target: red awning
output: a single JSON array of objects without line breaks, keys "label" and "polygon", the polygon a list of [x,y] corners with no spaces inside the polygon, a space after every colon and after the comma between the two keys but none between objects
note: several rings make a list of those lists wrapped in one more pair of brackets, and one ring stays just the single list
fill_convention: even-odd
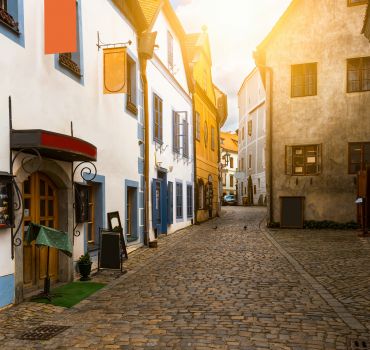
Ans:
[{"label": "red awning", "polygon": [[24,149],[24,152],[27,153],[27,148],[33,148],[38,150],[42,156],[54,159],[71,162],[76,161],[97,161],[97,148],[93,145],[81,139],[67,135],[52,132],[38,129],[33,129],[31,130],[12,130],[10,144],[12,150],[19,150]]}]

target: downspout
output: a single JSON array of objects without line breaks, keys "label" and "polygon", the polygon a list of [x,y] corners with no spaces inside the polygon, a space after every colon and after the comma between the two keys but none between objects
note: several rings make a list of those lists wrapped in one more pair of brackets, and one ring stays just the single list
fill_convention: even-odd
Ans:
[{"label": "downspout", "polygon": [[220,206],[221,200],[221,194],[220,190],[222,185],[222,168],[221,170],[221,174],[219,173],[221,158],[220,136],[220,119],[218,115],[217,116],[217,134],[218,152],[218,156],[217,171],[219,175],[217,181],[218,179],[218,185],[217,192],[218,190],[217,203],[217,211],[216,213],[218,217],[221,216],[221,204]]},{"label": "downspout", "polygon": [[192,96],[192,100],[193,120],[193,157],[194,177],[194,188],[196,189],[194,192],[196,197],[194,201],[195,206],[194,215],[194,224],[198,224],[197,216],[199,205],[199,195],[198,190],[199,192],[197,177],[197,162],[196,141],[196,130],[197,126],[196,121],[195,98],[195,91],[193,91]]},{"label": "downspout", "polygon": [[141,78],[143,86],[144,118],[144,188],[144,238],[144,244],[148,246],[149,244],[149,193],[150,189],[149,172],[149,121],[148,98],[148,84],[146,72],[147,62],[147,58],[143,57],[143,55],[140,55],[140,70]]}]

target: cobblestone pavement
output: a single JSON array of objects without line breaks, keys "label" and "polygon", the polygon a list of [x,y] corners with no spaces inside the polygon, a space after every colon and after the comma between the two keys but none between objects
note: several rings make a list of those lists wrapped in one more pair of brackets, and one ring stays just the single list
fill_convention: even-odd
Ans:
[{"label": "cobblestone pavement", "polygon": [[[67,309],[34,303],[24,303],[0,313],[0,349],[75,349],[79,348],[100,349],[319,349],[347,349],[347,339],[370,338],[369,282],[370,268],[369,240],[358,238],[355,232],[265,230],[261,224],[265,213],[262,208],[249,208],[231,207],[226,209],[223,217],[204,224],[186,229],[159,240],[159,249],[141,249],[131,254],[125,264],[128,273],[116,279],[104,277],[111,281],[109,285],[71,309]],[[43,324],[69,325],[70,328],[48,341],[26,341],[18,339],[22,331]]]}]

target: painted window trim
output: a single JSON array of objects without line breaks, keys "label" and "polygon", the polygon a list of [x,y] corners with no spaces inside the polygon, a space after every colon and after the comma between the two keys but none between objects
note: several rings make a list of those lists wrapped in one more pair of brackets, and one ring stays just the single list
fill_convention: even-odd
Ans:
[{"label": "painted window trim", "polygon": [[[194,191],[193,184],[191,182],[187,182],[186,185],[186,205],[187,213],[186,211],[187,217],[188,219],[192,219],[194,216]],[[188,199],[188,191],[187,193],[189,186],[191,189],[191,201],[192,199],[191,206],[191,214],[189,217],[188,210],[188,204],[189,206]]]},{"label": "painted window trim", "polygon": [[[153,106],[152,107],[152,117],[153,135],[153,141],[158,144],[162,146],[164,142],[163,139],[163,101],[162,97],[156,92],[154,90],[152,93],[153,96],[152,101]],[[159,125],[159,126],[161,130],[161,135],[162,139],[159,138],[155,136],[155,123],[156,119],[155,112],[155,97],[157,97],[162,103],[162,116],[161,125]]]},{"label": "painted window trim", "polygon": [[[176,207],[175,205],[176,211],[176,222],[183,222],[184,220],[184,190],[183,181],[181,180],[175,180],[175,185],[176,183],[175,189]],[[178,216],[177,213],[177,206],[178,202],[177,193],[177,186],[178,184],[181,185],[181,216]]]},{"label": "painted window trim", "polygon": [[[129,64],[129,60],[130,60],[134,63],[135,67],[135,99],[134,103],[131,99],[129,102],[129,96],[130,95],[126,94],[126,99],[125,108],[127,112],[128,112],[135,117],[139,116],[138,115],[138,96],[139,92],[138,85],[138,62],[137,58],[132,52],[128,50],[127,53],[127,64]],[[127,68],[127,74],[130,74],[129,70]],[[130,80],[131,82],[131,77]]]},{"label": "painted window trim", "polygon": [[[128,245],[133,245],[137,244],[141,242],[141,238],[139,221],[140,219],[139,214],[140,216],[139,203],[139,189],[140,189],[138,181],[128,180],[126,178],[124,185],[125,191],[124,195],[125,199],[124,203],[125,207],[124,227],[125,229],[124,233],[125,241],[126,241]],[[127,193],[128,187],[136,188],[136,214],[137,212],[136,221],[136,225],[137,236],[136,240],[131,240],[129,241],[126,235],[126,232],[128,232],[127,224],[126,219],[127,211],[126,213],[127,200],[128,198]]]},{"label": "painted window trim", "polygon": [[[14,28],[13,28],[5,22],[0,20],[0,34],[2,34],[6,37],[19,45],[24,48],[25,46],[24,23],[24,0],[10,0],[13,2],[11,7],[8,2],[8,7],[7,12],[18,25],[18,31]],[[8,10],[13,6],[17,7],[16,8],[16,13]]]}]

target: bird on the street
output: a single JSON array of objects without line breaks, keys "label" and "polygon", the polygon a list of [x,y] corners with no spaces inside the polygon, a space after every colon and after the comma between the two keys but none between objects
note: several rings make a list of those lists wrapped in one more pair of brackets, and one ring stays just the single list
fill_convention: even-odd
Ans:
[{"label": "bird on the street", "polygon": [[247,230],[247,225],[245,225],[244,228],[244,230]]},{"label": "bird on the street", "polygon": [[212,228],[215,230],[219,227],[216,225],[216,226]]}]

